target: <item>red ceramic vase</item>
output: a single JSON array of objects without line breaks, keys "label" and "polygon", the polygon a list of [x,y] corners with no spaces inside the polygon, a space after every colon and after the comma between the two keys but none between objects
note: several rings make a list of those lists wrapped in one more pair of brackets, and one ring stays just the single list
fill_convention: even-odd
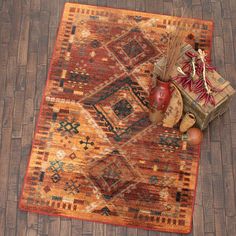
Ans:
[{"label": "red ceramic vase", "polygon": [[162,81],[157,78],[156,86],[151,90],[149,99],[151,108],[161,111],[165,112],[169,104],[171,97],[171,93],[170,82],[166,82]]}]

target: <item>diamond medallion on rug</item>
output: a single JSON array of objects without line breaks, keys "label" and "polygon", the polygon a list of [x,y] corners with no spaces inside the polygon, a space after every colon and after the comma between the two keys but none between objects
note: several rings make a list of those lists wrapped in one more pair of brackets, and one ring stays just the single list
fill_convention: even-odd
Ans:
[{"label": "diamond medallion on rug", "polygon": [[139,28],[134,28],[130,30],[130,32],[124,35],[116,40],[109,43],[107,47],[108,47],[111,52],[117,57],[119,61],[123,64],[127,71],[130,71],[136,66],[161,53],[144,37],[144,36]]},{"label": "diamond medallion on rug", "polygon": [[193,36],[190,44],[197,45],[209,53],[212,33],[212,22],[188,18],[188,25],[182,18],[77,4],[67,3],[64,10],[49,71],[47,82],[38,120],[19,205],[21,210],[56,216],[61,216],[131,227],[141,227],[146,229],[180,233],[189,233],[191,229],[199,159],[199,147],[188,146],[186,150],[182,150],[181,134],[175,129],[168,129],[151,124],[148,117],[149,106],[148,97],[152,82],[153,63],[166,52],[166,36],[170,30],[180,27]]},{"label": "diamond medallion on rug", "polygon": [[90,113],[94,119],[97,123],[103,130],[112,143],[122,143],[130,139],[134,135],[139,132],[148,127],[150,124],[149,118],[147,116],[148,108],[149,104],[147,98],[147,94],[137,82],[134,78],[130,77],[125,77],[119,79],[92,96],[91,96],[83,101],[85,107]]},{"label": "diamond medallion on rug", "polygon": [[124,156],[121,155],[118,150],[114,150],[113,152],[106,155],[105,157],[93,164],[93,166],[89,168],[89,177],[99,190],[105,200],[110,202],[113,199],[120,193],[123,192],[132,185],[136,184],[139,176],[134,169],[129,163]]}]

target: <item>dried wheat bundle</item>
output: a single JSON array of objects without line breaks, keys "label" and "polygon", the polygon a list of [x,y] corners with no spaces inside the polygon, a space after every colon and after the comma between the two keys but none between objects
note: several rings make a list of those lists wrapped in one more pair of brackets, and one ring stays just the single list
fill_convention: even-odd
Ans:
[{"label": "dried wheat bundle", "polygon": [[184,45],[185,41],[186,32],[179,27],[174,31],[169,34],[166,52],[166,57],[165,55],[166,61],[163,70],[163,71],[162,75],[160,79],[163,81],[168,81],[171,79],[170,76],[178,60],[182,46]]}]

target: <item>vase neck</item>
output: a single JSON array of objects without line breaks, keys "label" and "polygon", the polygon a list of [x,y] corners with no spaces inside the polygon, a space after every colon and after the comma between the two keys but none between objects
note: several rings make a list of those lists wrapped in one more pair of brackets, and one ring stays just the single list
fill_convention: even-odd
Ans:
[{"label": "vase neck", "polygon": [[171,82],[169,81],[163,81],[157,78],[156,82],[156,86],[160,86],[169,87]]}]

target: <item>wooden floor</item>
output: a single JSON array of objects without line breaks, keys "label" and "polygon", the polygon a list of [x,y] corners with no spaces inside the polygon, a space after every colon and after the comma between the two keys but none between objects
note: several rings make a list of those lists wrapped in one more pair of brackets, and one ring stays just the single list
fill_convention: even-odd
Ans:
[{"label": "wooden floor", "polygon": [[[0,135],[1,139],[0,146],[0,236],[27,235],[32,236],[36,235],[67,236],[74,235],[132,236],[166,236],[170,234],[92,223],[56,217],[51,217],[18,211],[17,206],[30,148],[36,120],[45,83],[47,71],[52,52],[64,0],[0,0]],[[198,236],[204,235],[209,236],[218,235],[236,236],[236,117],[236,99],[231,104],[229,111],[222,117],[214,121],[205,132],[204,143],[202,147],[199,180],[194,216],[193,231],[191,235]],[[182,6],[187,7],[186,16],[213,20],[215,24],[214,39],[214,46],[212,58],[217,70],[236,86],[236,0],[118,0],[86,0],[78,2],[96,5],[108,6],[173,15],[180,15]]]}]

